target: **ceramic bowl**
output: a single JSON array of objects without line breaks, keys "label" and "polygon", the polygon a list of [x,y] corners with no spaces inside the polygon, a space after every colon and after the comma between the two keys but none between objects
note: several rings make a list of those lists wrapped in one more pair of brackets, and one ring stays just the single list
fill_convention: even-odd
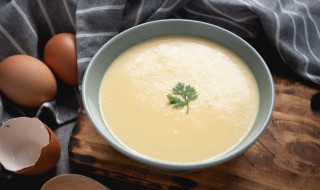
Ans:
[{"label": "ceramic bowl", "polygon": [[[82,89],[82,97],[85,110],[92,123],[101,136],[113,147],[125,155],[135,160],[156,168],[173,171],[187,171],[204,168],[225,162],[239,155],[249,148],[259,137],[267,126],[272,114],[274,103],[274,87],[272,77],[266,64],[257,52],[245,41],[236,35],[222,28],[209,24],[201,22],[188,20],[175,19],[173,20],[163,20],[146,23],[131,28],[119,34],[106,43],[95,55],[88,66],[83,78]],[[260,97],[260,105],[257,117],[253,126],[245,138],[235,147],[230,151],[218,157],[204,161],[187,163],[176,163],[152,159],[142,156],[130,150],[119,143],[113,136],[104,122],[100,112],[98,99],[100,84],[102,79],[108,67],[117,56],[130,47],[145,40],[155,37],[170,34],[177,34],[192,35],[206,38],[216,42],[230,49],[245,61],[253,73],[258,84]]]}]

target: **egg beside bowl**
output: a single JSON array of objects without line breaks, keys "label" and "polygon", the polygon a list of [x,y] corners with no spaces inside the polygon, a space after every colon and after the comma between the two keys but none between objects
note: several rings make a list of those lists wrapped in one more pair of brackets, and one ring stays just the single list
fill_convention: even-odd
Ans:
[{"label": "egg beside bowl", "polygon": [[[209,24],[195,21],[185,20],[163,20],[143,24],[132,28],[121,33],[112,39],[101,48],[94,57],[88,67],[84,76],[82,95],[85,109],[91,121],[99,133],[103,137],[115,148],[124,154],[133,159],[157,168],[174,171],[186,171],[203,168],[225,162],[244,152],[248,148],[255,142],[266,127],[271,117],[274,104],[274,90],[272,78],[266,64],[256,51],[248,44],[243,40],[234,34],[216,26]],[[111,63],[123,52],[136,44],[149,39],[161,36],[172,35],[186,35],[199,37],[211,40],[229,49],[243,59],[252,72],[258,86],[259,94],[259,109],[253,125],[245,137],[235,147],[221,155],[206,159],[197,161],[184,162],[163,160],[145,155],[128,147],[118,139],[108,125],[108,121],[105,122],[100,110],[99,93],[101,82],[105,73],[108,69]],[[208,144],[209,148],[216,145]],[[190,151],[190,155],[194,154]]]},{"label": "egg beside bowl", "polygon": [[0,63],[0,91],[4,94],[15,103],[23,106],[32,107],[40,106],[43,102],[51,101],[55,98],[57,91],[57,83],[53,73],[51,71],[44,63],[37,59],[31,56],[27,55],[14,55],[7,58]]},{"label": "egg beside bowl", "polygon": [[46,102],[52,101],[55,99],[58,89],[58,85],[56,79],[56,77],[68,85],[78,85],[78,77],[76,57],[76,48],[75,35],[68,33],[61,33],[52,37],[47,43],[44,50],[44,62],[32,56],[21,54],[9,56],[0,63],[0,91],[9,99],[18,105],[28,107],[37,107]]}]

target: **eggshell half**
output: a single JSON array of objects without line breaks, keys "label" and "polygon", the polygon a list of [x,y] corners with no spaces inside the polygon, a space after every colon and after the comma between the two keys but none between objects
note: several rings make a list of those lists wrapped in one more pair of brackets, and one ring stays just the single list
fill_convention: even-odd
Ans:
[{"label": "eggshell half", "polygon": [[47,172],[48,171],[55,167],[60,158],[61,152],[60,144],[56,136],[52,130],[49,127],[45,126],[48,131],[50,140],[47,146],[43,147],[39,158],[34,165],[27,168],[22,169],[16,172],[18,173],[26,175],[36,175]]},{"label": "eggshell half", "polygon": [[37,118],[19,117],[7,121],[0,129],[0,161],[4,168],[10,171],[26,175],[34,175],[38,174],[43,173],[53,168],[57,163],[60,157],[60,145],[54,133],[45,125]]}]

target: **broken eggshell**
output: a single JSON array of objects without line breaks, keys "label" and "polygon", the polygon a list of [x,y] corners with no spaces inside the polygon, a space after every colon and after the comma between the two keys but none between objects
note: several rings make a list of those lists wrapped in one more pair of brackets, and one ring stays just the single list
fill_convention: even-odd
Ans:
[{"label": "broken eggshell", "polygon": [[46,172],[55,167],[59,160],[61,151],[59,142],[55,134],[51,130],[51,129],[44,124],[37,118],[19,117],[20,118],[9,119],[0,129],[0,163],[8,170],[17,173],[25,175],[37,175]]}]

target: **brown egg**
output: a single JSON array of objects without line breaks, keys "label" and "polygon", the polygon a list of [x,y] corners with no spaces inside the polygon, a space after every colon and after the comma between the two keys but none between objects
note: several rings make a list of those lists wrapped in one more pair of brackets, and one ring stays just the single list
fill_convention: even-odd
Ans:
[{"label": "brown egg", "polygon": [[19,117],[7,120],[1,128],[0,126],[0,163],[8,170],[17,173],[25,175],[37,175],[48,171],[55,167],[58,162],[60,158],[61,153],[61,149],[60,144],[55,134],[44,124],[37,118]]},{"label": "brown egg", "polygon": [[44,61],[53,71],[61,80],[68,84],[73,85],[78,84],[78,73],[77,69],[76,50],[76,43],[74,34],[66,33],[62,33],[57,35],[56,35],[49,40],[46,45],[44,51]]},{"label": "brown egg", "polygon": [[24,106],[31,107],[35,107],[40,105],[45,102],[53,100],[55,98],[57,91],[57,84],[54,76],[50,69],[41,61],[33,57],[26,55],[15,55],[7,58],[0,63],[0,91],[6,96],[10,99],[17,104]]}]

